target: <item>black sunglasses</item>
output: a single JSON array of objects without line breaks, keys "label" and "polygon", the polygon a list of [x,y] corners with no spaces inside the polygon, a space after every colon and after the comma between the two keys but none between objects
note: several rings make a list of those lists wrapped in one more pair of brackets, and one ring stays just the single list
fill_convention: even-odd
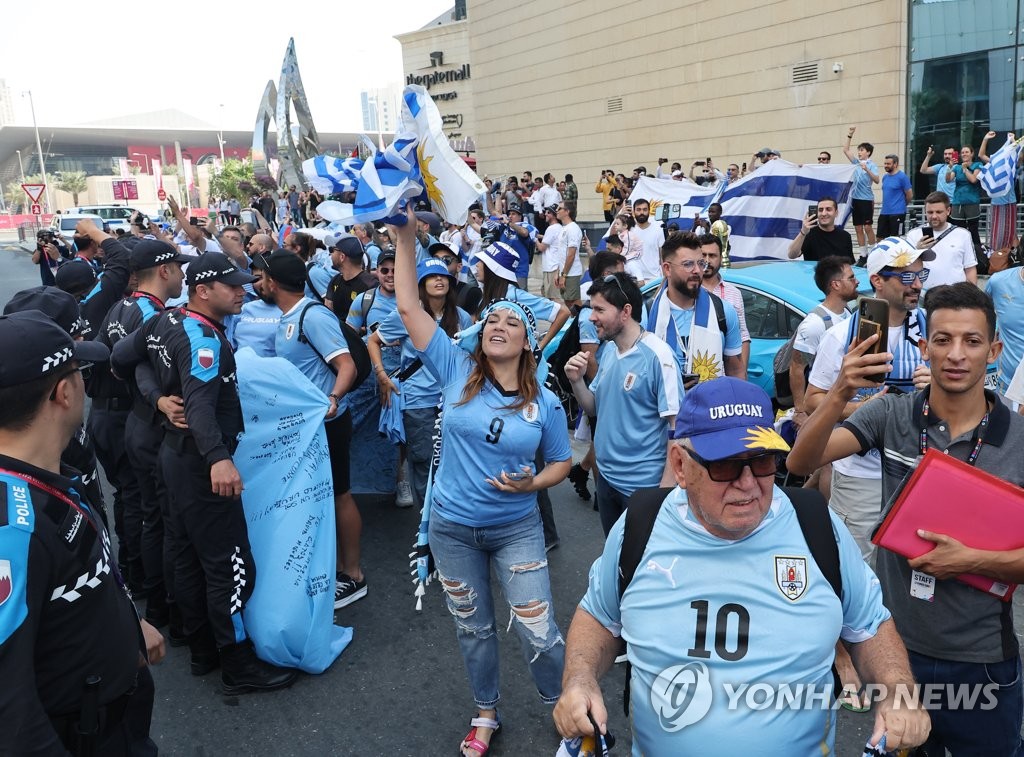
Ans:
[{"label": "black sunglasses", "polygon": [[689,447],[684,447],[690,457],[707,471],[710,479],[715,482],[726,483],[736,481],[742,476],[744,468],[749,467],[754,477],[765,477],[775,475],[777,468],[777,453],[773,451],[747,458],[741,457],[733,457],[716,460],[708,460],[702,457]]},{"label": "black sunglasses", "polygon": [[386,275],[394,273],[395,268],[379,268],[377,269],[380,274]]},{"label": "black sunglasses", "polygon": [[441,261],[447,266],[451,265],[456,259],[452,256],[445,256],[434,258]]}]

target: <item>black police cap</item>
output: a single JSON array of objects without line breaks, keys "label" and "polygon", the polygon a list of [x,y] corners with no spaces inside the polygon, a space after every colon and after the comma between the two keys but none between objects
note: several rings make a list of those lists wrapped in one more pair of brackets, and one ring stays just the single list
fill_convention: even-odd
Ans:
[{"label": "black police cap", "polygon": [[85,330],[85,321],[82,319],[78,303],[73,295],[56,287],[48,286],[40,286],[18,291],[3,308],[3,315],[32,310],[40,311],[54,321],[72,337],[80,336]]},{"label": "black police cap", "polygon": [[8,355],[16,355],[17,359],[0,360],[0,388],[14,387],[47,376],[58,375],[64,366],[75,360],[81,363],[93,363],[104,362],[109,359],[109,349],[103,344],[92,340],[76,341],[54,321],[39,310],[30,310],[0,316],[0,351]]}]

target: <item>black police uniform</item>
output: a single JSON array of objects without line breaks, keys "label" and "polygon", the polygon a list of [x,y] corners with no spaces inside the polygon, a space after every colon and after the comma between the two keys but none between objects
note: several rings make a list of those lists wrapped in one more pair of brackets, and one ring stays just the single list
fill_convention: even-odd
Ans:
[{"label": "black police uniform", "polygon": [[[100,245],[104,253],[104,264],[103,271],[93,287],[79,304],[83,322],[82,336],[86,339],[95,339],[99,326],[114,303],[123,297],[127,289],[130,277],[130,250],[117,239],[105,239]],[[72,261],[67,265],[81,265],[80,261]]]},{"label": "black police uniform", "polygon": [[157,754],[148,733],[153,701],[153,683],[147,667],[139,667],[146,651],[137,613],[110,556],[110,538],[96,510],[79,493],[80,485],[68,468],[58,475],[0,454],[0,651],[2,732],[0,754]]},{"label": "black police uniform", "polygon": [[[123,381],[104,370],[94,372],[89,385],[93,406],[90,416],[90,431],[94,437],[105,436],[104,446],[118,451],[116,474],[121,483],[125,540],[121,547],[131,579],[139,589],[139,595],[147,598],[147,619],[158,628],[167,622],[167,590],[165,585],[163,512],[166,508],[165,502],[166,490],[158,470],[157,457],[164,432],[152,408],[134,390],[134,380]],[[137,291],[114,304],[101,325],[96,340],[111,347],[164,310],[164,303],[154,295]]]},{"label": "black police uniform", "polygon": [[175,597],[182,613],[185,632],[195,653],[208,628],[220,649],[247,640],[240,613],[252,592],[255,576],[241,501],[212,493],[209,468],[216,462],[230,459],[244,426],[237,389],[233,351],[224,335],[222,325],[186,308],[175,308],[162,313],[116,345],[111,361],[118,375],[125,375],[142,361],[147,361],[162,395],[182,396],[188,431],[166,426],[159,460],[167,482],[174,536]]}]

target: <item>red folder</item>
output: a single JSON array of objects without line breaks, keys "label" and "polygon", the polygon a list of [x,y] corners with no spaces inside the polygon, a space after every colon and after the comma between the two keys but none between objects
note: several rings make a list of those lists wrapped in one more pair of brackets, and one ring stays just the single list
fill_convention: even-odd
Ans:
[{"label": "red folder", "polygon": [[[969,547],[997,551],[1013,550],[1024,547],[1024,489],[933,449],[929,449],[901,491],[897,500],[872,539],[873,543],[908,558],[915,558],[932,550],[935,544],[916,535],[918,528],[950,536]],[[963,574],[956,578],[968,585],[996,596],[1009,602],[1017,585],[974,574]]]}]

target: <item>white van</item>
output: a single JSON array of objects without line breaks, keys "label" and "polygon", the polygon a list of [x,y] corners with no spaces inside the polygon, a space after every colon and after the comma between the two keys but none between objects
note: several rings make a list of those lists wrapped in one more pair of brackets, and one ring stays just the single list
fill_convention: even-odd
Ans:
[{"label": "white van", "polygon": [[51,226],[54,231],[70,249],[72,245],[76,227],[79,221],[86,219],[92,220],[98,228],[104,229],[106,221],[97,214],[70,212],[54,215]]}]

